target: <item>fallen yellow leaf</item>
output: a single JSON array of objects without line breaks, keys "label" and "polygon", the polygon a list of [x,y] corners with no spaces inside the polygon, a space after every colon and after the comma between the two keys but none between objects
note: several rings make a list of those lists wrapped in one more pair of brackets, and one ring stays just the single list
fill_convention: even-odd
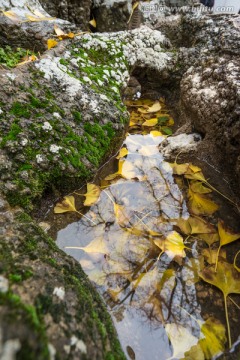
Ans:
[{"label": "fallen yellow leaf", "polygon": [[196,215],[210,215],[214,213],[214,212],[218,210],[218,205],[214,203],[214,202],[210,200],[204,195],[197,193],[193,192],[190,187],[188,191],[189,203],[189,207],[191,212]]},{"label": "fallen yellow leaf", "polygon": [[59,43],[54,39],[48,39],[47,42],[48,50],[49,50],[54,47],[57,47],[55,46]]},{"label": "fallen yellow leaf", "polygon": [[117,157],[115,158],[118,159],[125,157],[128,153],[128,149],[126,147],[122,147],[124,148],[121,148]]},{"label": "fallen yellow leaf", "polygon": [[147,120],[141,125],[145,126],[152,127],[158,124],[158,120],[157,118],[154,118]]},{"label": "fallen yellow leaf", "polygon": [[96,20],[93,18],[93,19],[89,21],[89,23],[92,27],[96,28],[97,26]]},{"label": "fallen yellow leaf", "polygon": [[183,239],[181,235],[175,231],[173,231],[169,233],[169,234],[164,240],[162,239],[154,239],[153,241],[155,244],[157,246],[164,252],[172,259],[176,256],[183,257],[187,256],[186,255],[184,248],[186,248],[183,242]]},{"label": "fallen yellow leaf", "polygon": [[84,194],[84,195],[86,198],[85,202],[84,200],[84,205],[87,206],[91,206],[97,202],[99,198],[101,190],[100,191],[100,187],[94,184],[89,184],[88,182],[87,187],[87,193]]},{"label": "fallen yellow leaf", "polygon": [[75,200],[73,196],[66,196],[62,199],[64,200],[60,203],[57,203],[55,207],[54,208],[54,213],[60,213],[71,212],[75,212],[77,211],[75,205]]}]

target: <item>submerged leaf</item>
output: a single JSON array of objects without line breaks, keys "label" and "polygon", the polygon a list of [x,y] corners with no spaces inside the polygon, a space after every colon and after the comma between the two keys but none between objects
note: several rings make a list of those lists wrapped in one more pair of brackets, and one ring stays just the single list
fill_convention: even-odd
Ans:
[{"label": "submerged leaf", "polygon": [[62,199],[64,200],[60,203],[57,203],[55,207],[54,208],[54,213],[60,213],[71,212],[75,212],[77,211],[75,205],[75,198],[72,196],[66,196]]},{"label": "submerged leaf", "polygon": [[101,190],[100,187],[94,184],[87,183],[87,193],[84,194],[84,195],[86,198],[85,202],[84,200],[84,205],[87,206],[91,206],[97,202],[99,198]]},{"label": "submerged leaf", "polygon": [[202,349],[205,356],[205,359],[211,359],[217,355],[223,352],[225,348],[225,344],[227,340],[226,338],[226,334],[225,327],[217,320],[213,318],[209,318],[202,324],[201,329],[201,331],[204,336],[204,338],[199,339],[199,343]]},{"label": "submerged leaf", "polygon": [[184,358],[184,354],[190,349],[198,343],[198,338],[192,335],[192,333],[187,329],[181,325],[178,325],[174,323],[173,323],[165,325],[165,329],[170,340],[173,348],[173,353],[171,357],[166,360],[174,359],[172,360]]}]

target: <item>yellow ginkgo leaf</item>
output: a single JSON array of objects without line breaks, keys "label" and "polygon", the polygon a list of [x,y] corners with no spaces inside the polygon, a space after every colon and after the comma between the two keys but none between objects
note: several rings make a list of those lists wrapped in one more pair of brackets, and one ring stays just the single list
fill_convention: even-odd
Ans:
[{"label": "yellow ginkgo leaf", "polygon": [[191,169],[190,166],[193,167],[193,165],[189,165],[189,167],[187,171],[184,176],[185,176],[185,178],[194,180],[198,180],[206,183],[206,180],[202,172],[200,171],[192,171],[192,167]]},{"label": "yellow ginkgo leaf", "polygon": [[26,14],[26,18],[30,21],[33,22],[48,21],[57,19],[55,17],[51,17],[41,16],[42,17],[34,16]]},{"label": "yellow ginkgo leaf", "polygon": [[190,186],[192,191],[195,192],[202,194],[212,193],[211,192],[213,191],[205,186],[204,185],[201,181],[192,181]]},{"label": "yellow ginkgo leaf", "polygon": [[[222,246],[226,245],[235,241],[239,239],[240,237],[240,233],[234,233],[229,229],[227,228],[222,220],[219,220],[218,223],[218,231],[220,239],[220,244],[218,249],[218,253],[219,253]],[[218,262],[218,255],[217,257],[215,269],[216,270],[217,270]]]},{"label": "yellow ginkgo leaf", "polygon": [[93,18],[93,19],[89,21],[89,23],[92,27],[96,28],[97,26],[96,20]]},{"label": "yellow ginkgo leaf", "polygon": [[59,213],[71,212],[75,212],[77,211],[75,205],[75,198],[72,196],[66,196],[62,199],[64,200],[60,203],[57,203],[55,207],[54,208],[54,213],[60,214]]},{"label": "yellow ginkgo leaf", "polygon": [[205,356],[205,359],[211,359],[216,356],[223,352],[225,349],[225,344],[227,340],[226,337],[226,331],[224,326],[217,320],[213,318],[209,318],[202,324],[201,329],[201,333],[202,335],[199,341],[199,344]]},{"label": "yellow ginkgo leaf", "polygon": [[225,312],[228,332],[229,346],[231,349],[231,337],[227,306],[227,296],[232,293],[240,294],[240,274],[236,270],[233,265],[226,262],[221,261],[218,263],[217,272],[213,265],[203,269],[199,274],[202,279],[206,282],[210,284],[215,286],[222,291],[224,299],[225,307]]},{"label": "yellow ginkgo leaf", "polygon": [[175,162],[174,163],[170,163],[168,164],[172,167],[173,171],[173,174],[180,175],[182,175],[186,173],[188,169],[189,165],[188,163],[178,164]]},{"label": "yellow ginkgo leaf", "polygon": [[240,233],[234,233],[229,229],[227,228],[222,220],[219,220],[218,223],[218,229],[220,240],[220,242],[221,246],[226,245],[234,241],[235,241],[240,238]]},{"label": "yellow ginkgo leaf", "polygon": [[186,254],[184,250],[185,246],[183,242],[183,239],[181,235],[175,231],[173,231],[169,233],[169,234],[164,240],[162,239],[154,239],[153,241],[155,244],[157,246],[164,252],[172,259],[176,256],[181,257],[181,258],[186,256]]},{"label": "yellow ginkgo leaf", "polygon": [[118,159],[125,157],[128,153],[128,149],[126,147],[122,147],[124,148],[121,148],[117,157],[115,158]]},{"label": "yellow ginkgo leaf", "polygon": [[136,3],[132,6],[132,10],[129,18],[127,24],[129,23],[132,17],[134,10],[138,7],[139,3],[140,2],[134,2]]},{"label": "yellow ginkgo leaf", "polygon": [[[217,249],[216,249],[207,248],[202,250],[202,254],[205,259],[209,265],[211,265],[216,264],[217,256],[218,256]],[[221,250],[221,253],[218,255],[224,260],[226,260],[226,252],[225,250]]]},{"label": "yellow ginkgo leaf", "polygon": [[147,113],[154,113],[159,111],[160,109],[161,111],[161,105],[159,101],[156,101],[154,104],[147,109]]},{"label": "yellow ginkgo leaf", "polygon": [[216,233],[202,234],[201,234],[198,236],[210,246],[214,243],[218,241],[219,241],[219,236],[218,232],[214,232]]},{"label": "yellow ginkgo leaf", "polygon": [[54,39],[49,39],[47,40],[47,44],[48,50],[49,50],[54,47],[57,47],[55,46],[59,43]]},{"label": "yellow ginkgo leaf", "polygon": [[94,184],[87,183],[87,193],[84,194],[84,195],[86,198],[85,202],[84,200],[84,205],[87,206],[91,206],[97,202],[99,198],[101,190],[100,187]]},{"label": "yellow ginkgo leaf", "polygon": [[87,253],[97,253],[108,254],[109,250],[103,238],[101,237],[97,237],[99,238],[96,238],[87,245],[88,246],[82,247],[74,246],[64,247],[67,249],[77,249],[82,250]]},{"label": "yellow ginkgo leaf", "polygon": [[65,35],[64,31],[60,29],[60,27],[56,24],[54,24],[54,30],[57,36],[60,36]]},{"label": "yellow ginkgo leaf", "polygon": [[30,62],[38,60],[38,58],[34,55],[30,55],[32,56],[27,56],[25,60],[17,64],[17,66],[21,66],[25,64],[30,63]]},{"label": "yellow ginkgo leaf", "polygon": [[157,118],[154,118],[147,120],[145,122],[144,121],[142,125],[145,126],[152,127],[156,125],[157,125],[158,121],[158,120]]},{"label": "yellow ginkgo leaf", "polygon": [[186,220],[182,218],[178,219],[177,224],[177,225],[181,230],[184,234],[188,235],[195,234],[203,234],[216,233],[215,227],[209,223],[198,217],[190,217]]},{"label": "yellow ginkgo leaf", "polygon": [[208,199],[205,195],[193,192],[190,187],[188,191],[189,203],[189,207],[191,212],[196,215],[210,215],[214,213],[214,212],[218,210],[218,205],[216,204],[212,201]]},{"label": "yellow ginkgo leaf", "polygon": [[152,130],[150,133],[153,137],[164,136],[161,132],[156,130]]}]

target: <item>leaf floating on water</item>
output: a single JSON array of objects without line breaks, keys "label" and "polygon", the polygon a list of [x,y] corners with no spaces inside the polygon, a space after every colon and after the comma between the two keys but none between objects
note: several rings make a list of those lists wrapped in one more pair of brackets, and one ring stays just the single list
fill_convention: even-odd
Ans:
[{"label": "leaf floating on water", "polygon": [[129,219],[127,215],[126,216],[126,211],[124,207],[124,206],[114,203],[114,213],[118,224],[122,227],[127,227],[127,226],[129,223]]},{"label": "leaf floating on water", "polygon": [[116,158],[116,159],[120,159],[124,157],[128,154],[128,149],[126,147],[122,147],[124,148],[121,148],[117,157]]},{"label": "leaf floating on water", "polygon": [[101,237],[97,238],[96,238],[87,245],[88,246],[82,247],[74,246],[64,247],[67,249],[77,249],[82,250],[87,253],[97,253],[108,254],[109,250],[103,238]]},{"label": "leaf floating on water", "polygon": [[204,281],[210,284],[215,286],[222,291],[224,299],[226,319],[228,331],[229,345],[231,349],[231,337],[227,305],[227,296],[232,293],[240,294],[240,274],[236,270],[233,265],[226,262],[220,261],[217,268],[217,273],[215,270],[214,266],[211,266],[202,270],[199,275]]},{"label": "leaf floating on water", "polygon": [[189,207],[191,212],[196,215],[210,215],[214,213],[214,212],[218,210],[218,205],[209,199],[204,195],[197,193],[193,192],[190,187],[188,191],[189,201]]},{"label": "leaf floating on water", "polygon": [[154,239],[153,241],[155,244],[157,246],[164,252],[172,259],[177,256],[182,258],[186,256],[186,254],[184,250],[186,248],[183,242],[183,239],[181,235],[175,231],[171,231],[168,235],[164,240],[160,239]]},{"label": "leaf floating on water", "polygon": [[99,198],[101,190],[100,187],[94,184],[87,183],[87,193],[84,194],[84,195],[86,198],[85,202],[84,200],[84,205],[87,206],[91,206],[97,202]]},{"label": "leaf floating on water", "polygon": [[77,212],[75,205],[75,198],[72,196],[65,196],[63,199],[63,201],[56,204],[56,206],[54,208],[54,213],[60,214],[58,213],[73,212]]},{"label": "leaf floating on water", "polygon": [[49,39],[47,40],[47,44],[48,50],[49,50],[54,47],[57,47],[55,46],[59,43],[54,39]]},{"label": "leaf floating on water", "polygon": [[225,327],[217,320],[211,317],[212,318],[209,318],[203,323],[201,327],[201,331],[204,336],[204,338],[200,339],[199,342],[205,356],[205,359],[211,359],[225,350],[225,344],[227,340],[226,338],[226,334]]}]

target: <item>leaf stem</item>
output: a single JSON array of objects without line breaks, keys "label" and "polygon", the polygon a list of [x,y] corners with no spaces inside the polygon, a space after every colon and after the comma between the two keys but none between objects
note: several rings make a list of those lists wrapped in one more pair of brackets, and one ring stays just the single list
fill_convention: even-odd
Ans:
[{"label": "leaf stem", "polygon": [[205,179],[204,183],[213,190],[226,199],[230,202],[237,207],[237,204],[232,200],[218,190],[214,187],[206,180]]},{"label": "leaf stem", "polygon": [[77,213],[83,217],[84,217],[89,221],[93,223],[94,225],[98,225],[96,223],[85,215],[80,212],[76,210]]},{"label": "leaf stem", "polygon": [[221,245],[220,245],[217,252],[216,257],[215,271],[216,272],[217,272],[218,260],[219,254],[221,249]]},{"label": "leaf stem", "polygon": [[224,301],[225,309],[226,319],[228,334],[229,348],[233,347],[232,346],[231,338],[230,327],[228,314],[227,301],[227,297],[224,293],[223,295],[224,297]]}]

